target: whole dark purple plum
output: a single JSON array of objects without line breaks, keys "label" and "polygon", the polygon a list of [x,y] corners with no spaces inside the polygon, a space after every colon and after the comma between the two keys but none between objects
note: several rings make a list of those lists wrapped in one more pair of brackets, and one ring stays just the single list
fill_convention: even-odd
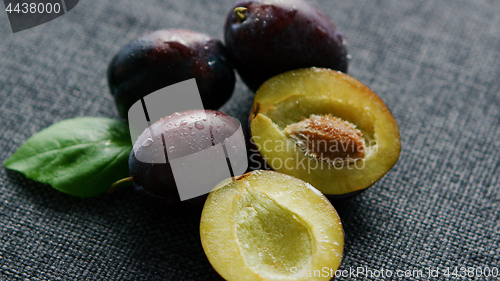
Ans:
[{"label": "whole dark purple plum", "polygon": [[348,60],[344,37],[337,31],[335,26],[326,15],[313,6],[302,0],[261,0],[259,1],[246,1],[238,2],[230,11],[227,16],[224,28],[225,40],[229,55],[242,79],[251,90],[255,91],[268,79],[278,74],[291,70],[316,66],[347,72]]},{"label": "whole dark purple plum", "polygon": [[[243,148],[239,150],[235,147],[241,147],[241,141],[244,140],[242,131],[239,121],[231,116],[217,111],[207,110],[191,110],[173,114],[159,120],[148,128],[139,136],[129,157],[129,169],[134,189],[141,194],[158,203],[181,203],[176,182],[180,175],[194,179],[195,184],[208,184],[211,189],[224,178],[220,178],[217,170],[212,167],[218,163],[212,160],[225,155],[219,151],[212,148],[222,143],[226,146],[229,154],[237,158],[245,160],[243,166],[241,161],[232,162],[233,171],[238,172],[246,169],[246,152]],[[205,161],[207,165],[202,168],[209,171],[208,176],[193,168],[192,162],[184,161],[185,157],[202,151],[207,158],[203,160],[199,156],[193,157],[195,162]],[[174,179],[173,162],[177,160],[177,168],[181,162],[183,174],[178,174],[179,169]],[[169,159],[164,158],[166,153]],[[155,136],[151,137],[151,131]]]},{"label": "whole dark purple plum", "polygon": [[235,77],[232,64],[228,59],[226,50],[221,41],[212,38],[205,34],[188,30],[176,29],[165,29],[156,31],[143,35],[124,46],[113,58],[108,67],[107,76],[109,87],[117,105],[120,116],[126,118],[130,107],[142,97],[167,86],[190,79],[195,78],[198,86],[204,107],[208,109],[217,109],[229,99],[234,89]]}]

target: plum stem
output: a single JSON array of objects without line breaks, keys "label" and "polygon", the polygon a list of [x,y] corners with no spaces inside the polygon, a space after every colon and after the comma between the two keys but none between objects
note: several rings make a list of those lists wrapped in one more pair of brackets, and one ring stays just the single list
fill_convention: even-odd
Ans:
[{"label": "plum stem", "polygon": [[112,193],[116,191],[118,188],[126,183],[131,183],[133,180],[133,176],[131,177],[129,177],[121,179],[112,184],[110,188],[108,189],[108,193]]},{"label": "plum stem", "polygon": [[248,9],[245,7],[236,7],[234,10],[234,12],[236,16],[239,23],[240,23],[246,20],[247,16],[246,17],[246,13]]}]

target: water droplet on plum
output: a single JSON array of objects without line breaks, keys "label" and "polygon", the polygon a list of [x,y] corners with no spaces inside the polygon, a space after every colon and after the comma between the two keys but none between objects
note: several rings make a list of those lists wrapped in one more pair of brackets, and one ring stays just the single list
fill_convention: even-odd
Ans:
[{"label": "water droplet on plum", "polygon": [[204,129],[204,126],[200,121],[196,121],[195,123],[195,127],[200,130]]},{"label": "water droplet on plum", "polygon": [[153,139],[149,138],[147,138],[142,144],[143,147],[147,147],[154,143]]}]

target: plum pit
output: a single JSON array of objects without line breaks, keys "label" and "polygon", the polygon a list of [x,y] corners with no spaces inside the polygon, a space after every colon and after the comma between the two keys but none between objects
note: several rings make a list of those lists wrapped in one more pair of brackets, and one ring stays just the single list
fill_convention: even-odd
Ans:
[{"label": "plum pit", "polygon": [[337,166],[351,163],[365,156],[365,142],[361,131],[357,129],[355,125],[330,114],[324,115],[317,115],[313,114],[308,118],[304,118],[300,122],[291,124],[286,127],[284,131],[285,135],[292,139],[306,155],[329,163]]}]

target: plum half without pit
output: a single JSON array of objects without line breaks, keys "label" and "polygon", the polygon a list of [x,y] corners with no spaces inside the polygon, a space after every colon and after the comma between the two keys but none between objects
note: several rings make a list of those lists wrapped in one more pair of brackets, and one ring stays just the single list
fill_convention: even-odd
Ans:
[{"label": "plum half without pit", "polygon": [[[203,208],[200,226],[200,235],[202,246],[209,261],[214,268],[227,281],[261,280],[287,280],[302,281],[311,280],[331,280],[343,257],[344,233],[339,216],[327,198],[311,185],[294,177],[273,171],[255,171],[219,183],[209,195]],[[322,276],[317,276],[319,270]]]},{"label": "plum half without pit", "polygon": [[311,184],[332,199],[338,199],[356,194],[370,186],[386,174],[398,161],[401,148],[399,130],[396,121],[385,104],[374,92],[357,80],[346,74],[328,69],[318,68],[308,68],[287,72],[276,76],[265,82],[256,93],[250,120],[252,140],[258,152],[250,156],[250,168],[262,168],[253,166],[252,162],[260,165],[262,158],[274,170],[297,177]]},{"label": "plum half without pit", "polygon": [[206,34],[184,29],[164,29],[145,34],[130,42],[118,51],[108,66],[107,75],[108,84],[111,92],[114,97],[120,116],[126,119],[129,108],[142,97],[170,85],[190,79],[195,78],[205,108],[215,110],[224,104],[231,97],[235,83],[235,76],[232,64],[228,58],[226,50],[221,41],[213,38]]}]

